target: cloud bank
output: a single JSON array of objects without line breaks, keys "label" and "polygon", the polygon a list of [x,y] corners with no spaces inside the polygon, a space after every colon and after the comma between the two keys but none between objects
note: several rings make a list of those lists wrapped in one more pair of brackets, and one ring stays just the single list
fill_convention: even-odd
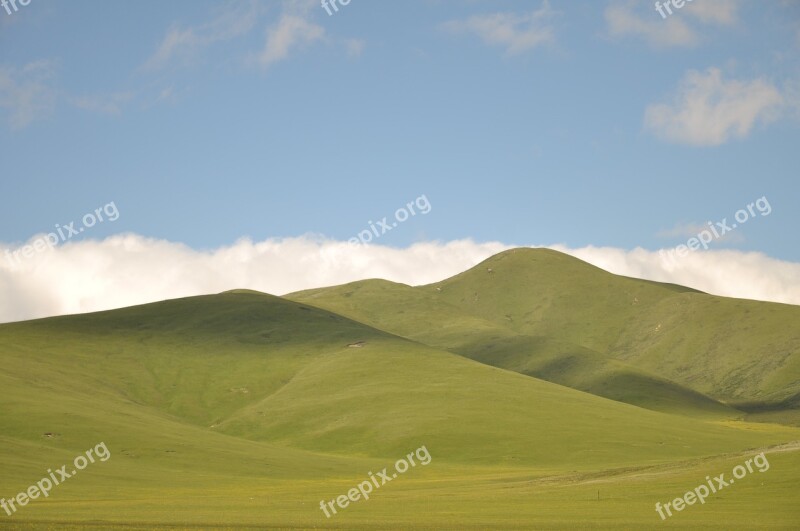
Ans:
[{"label": "cloud bank", "polygon": [[[212,293],[238,288],[247,288],[279,295],[305,289],[339,284],[369,278],[380,278],[415,285],[439,281],[469,268],[492,255],[514,246],[496,242],[477,243],[470,240],[418,243],[402,250],[378,245],[353,247],[347,243],[311,236],[254,242],[244,239],[231,245],[208,251],[198,251],[181,244],[126,233],[98,241],[86,240],[43,251],[17,261],[8,259],[8,246],[0,243],[0,323],[57,315],[105,310],[173,298]],[[800,264],[779,261],[758,253],[727,251],[694,252],[674,262],[662,259],[658,252],[595,247],[571,249],[561,245],[549,246],[617,274],[685,285],[719,295],[800,304]]]},{"label": "cloud bank", "polygon": [[699,146],[713,146],[720,145],[733,138],[745,138],[757,123],[767,123],[779,118],[779,111],[787,105],[788,101],[777,87],[765,79],[743,80],[725,80],[719,68],[710,68],[704,73],[692,70],[687,72],[678,89],[673,102],[655,104],[648,107],[645,113],[645,126],[659,136],[672,142]]}]

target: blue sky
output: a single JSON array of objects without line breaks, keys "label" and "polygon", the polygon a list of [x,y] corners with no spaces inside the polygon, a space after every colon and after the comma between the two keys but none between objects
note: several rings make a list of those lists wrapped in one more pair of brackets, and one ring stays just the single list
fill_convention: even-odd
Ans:
[{"label": "blue sky", "polygon": [[603,1],[352,1],[330,17],[318,1],[261,2],[33,0],[9,14],[0,8],[0,240],[9,250],[113,201],[120,219],[96,225],[70,242],[100,241],[115,234],[132,234],[208,253],[246,237],[255,242],[310,236],[342,242],[424,193],[433,208],[380,237],[380,245],[400,249],[421,242],[472,241],[656,251],[684,243],[709,221],[720,221],[764,196],[772,208],[711,245],[712,250],[733,249],[799,263],[800,139],[800,2],[695,0],[662,19],[651,2]]}]

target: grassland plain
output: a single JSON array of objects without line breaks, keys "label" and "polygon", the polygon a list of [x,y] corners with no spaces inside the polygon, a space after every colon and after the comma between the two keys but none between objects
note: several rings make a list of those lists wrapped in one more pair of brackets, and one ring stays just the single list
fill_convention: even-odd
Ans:
[{"label": "grassland plain", "polygon": [[[553,252],[520,250],[501,254],[449,281],[416,288],[375,280],[278,297],[244,290],[169,301],[106,312],[0,325],[0,497],[10,498],[99,441],[105,441],[112,458],[94,464],[11,516],[0,514],[0,528],[17,529],[323,529],[650,529],[656,526],[697,529],[796,529],[800,520],[800,429],[792,425],[798,386],[798,308],[716,298],[684,288],[618,277]],[[710,476],[723,472],[764,450],[771,467],[662,522],[653,506],[681,496]],[[424,444],[434,459],[428,466],[415,468],[329,519],[318,506]],[[746,416],[764,413],[774,422],[747,422]]]}]

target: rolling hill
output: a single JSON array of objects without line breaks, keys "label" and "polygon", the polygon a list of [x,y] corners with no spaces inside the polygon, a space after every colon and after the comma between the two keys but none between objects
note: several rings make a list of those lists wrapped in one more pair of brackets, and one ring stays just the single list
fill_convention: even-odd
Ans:
[{"label": "rolling hill", "polygon": [[455,352],[482,362],[651,409],[701,415],[735,415],[761,409],[786,411],[792,420],[800,390],[800,308],[788,305],[715,297],[691,289],[614,275],[564,254],[545,249],[514,249],[499,254],[463,273],[433,285],[413,287],[373,280],[291,294],[286,297],[330,310],[393,333]]},{"label": "rolling hill", "polygon": [[[518,250],[497,256],[463,274],[435,285],[415,287],[375,280],[278,297],[246,290],[173,300],[117,310],[0,325],[0,496],[11,497],[74,456],[103,440],[113,457],[92,465],[65,484],[11,516],[0,515],[0,528],[149,529],[202,526],[231,528],[571,528],[597,521],[620,527],[657,525],[652,503],[679,495],[703,477],[761,450],[767,452],[774,467],[758,481],[770,483],[759,491],[755,480],[701,510],[692,522],[746,525],[755,521],[789,528],[797,515],[798,428],[742,421],[738,400],[773,406],[793,397],[796,351],[774,357],[764,345],[792,349],[794,307],[715,298],[683,288],[618,277],[552,252]],[[379,470],[424,444],[434,459],[330,520],[319,509],[319,502],[346,492],[371,471]],[[706,329],[727,320],[749,329],[713,352],[695,351],[717,336]],[[680,300],[693,309],[684,322],[670,309]],[[664,335],[645,335],[651,320],[661,321]],[[682,369],[691,350],[698,358],[697,366]],[[677,347],[674,360],[661,360],[657,354]],[[768,499],[774,510],[765,518],[758,509]]]}]

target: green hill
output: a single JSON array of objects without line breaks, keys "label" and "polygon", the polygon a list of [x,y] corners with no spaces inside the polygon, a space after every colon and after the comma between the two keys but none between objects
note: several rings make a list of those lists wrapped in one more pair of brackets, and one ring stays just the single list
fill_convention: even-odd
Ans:
[{"label": "green hill", "polygon": [[[109,312],[40,320],[0,327],[3,357],[8,368],[4,399],[24,403],[17,413],[2,418],[3,434],[16,434],[21,441],[38,442],[46,431],[62,434],[58,441],[73,442],[79,422],[70,413],[80,408],[58,404],[101,399],[103,409],[131,408],[155,414],[161,422],[171,421],[217,433],[309,450],[374,457],[392,455],[421,440],[439,449],[444,461],[491,464],[516,461],[547,467],[558,465],[576,467],[641,463],[658,447],[661,460],[706,455],[722,448],[732,451],[765,442],[753,434],[646,411],[496,368],[382,332],[332,313],[264,294],[228,293],[163,302]],[[640,433],[642,452],[620,452],[628,433]],[[583,432],[589,439],[567,437],[567,432]],[[568,431],[559,422],[565,416],[573,420]],[[84,422],[95,424],[99,413],[87,415]]]},{"label": "green hill", "polygon": [[533,249],[516,249],[499,254],[463,274],[422,289],[433,290],[440,287],[443,299],[471,313],[496,322],[506,319],[512,329],[523,333],[565,339],[660,375],[721,400],[736,402],[742,401],[779,402],[797,394],[800,388],[800,307],[789,305],[716,297],[678,286],[661,284],[613,275],[556,251]]},{"label": "green hill", "polygon": [[[696,390],[694,378],[671,379],[647,370],[650,352],[635,353],[628,307],[624,317],[604,315],[595,329],[573,336],[557,333],[559,319],[585,319],[603,305],[595,303],[570,313],[561,305],[578,303],[552,295],[558,288],[537,285],[524,251],[522,260],[512,253],[438,285],[413,288],[383,281],[367,281],[280,298],[246,290],[162,302],[118,310],[0,325],[0,496],[8,499],[90,447],[104,441],[112,455],[9,516],[0,513],[0,525],[15,529],[159,529],[192,527],[233,528],[574,528],[600,519],[608,526],[640,528],[658,524],[652,503],[673,499],[708,474],[721,472],[762,450],[770,455],[771,470],[725,495],[688,521],[726,526],[758,523],[787,528],[797,515],[798,428],[731,420],[740,413]],[[423,444],[433,458],[428,466],[418,467],[328,520],[318,502],[335,498]],[[679,288],[614,277],[590,267],[592,279],[605,278],[612,290],[629,284],[651,314],[676,297],[701,295]],[[779,366],[738,367],[740,376],[751,370],[770,397],[789,396],[792,384],[787,363]],[[753,321],[768,329],[785,316],[752,306]],[[555,268],[548,282],[557,282],[557,269],[580,275],[580,262],[571,270],[536,251],[531,256]],[[535,313],[538,297],[557,297],[540,313]],[[513,276],[530,275],[508,297]],[[687,328],[685,342],[698,343],[704,336]],[[724,364],[708,381],[727,381]],[[624,326],[615,338],[601,327]],[[767,516],[758,511],[765,502],[773,508]],[[612,300],[606,313],[623,304]],[[757,401],[744,385],[742,395]]]},{"label": "green hill", "polygon": [[795,306],[715,297],[691,289],[614,275],[564,254],[545,249],[515,249],[498,254],[467,271],[439,283],[414,288],[382,281],[368,281],[292,294],[286,297],[333,311],[379,328],[487,363],[618,400],[661,411],[679,411],[694,415],[742,416],[743,412],[759,410],[794,412],[800,390],[800,308]]}]

